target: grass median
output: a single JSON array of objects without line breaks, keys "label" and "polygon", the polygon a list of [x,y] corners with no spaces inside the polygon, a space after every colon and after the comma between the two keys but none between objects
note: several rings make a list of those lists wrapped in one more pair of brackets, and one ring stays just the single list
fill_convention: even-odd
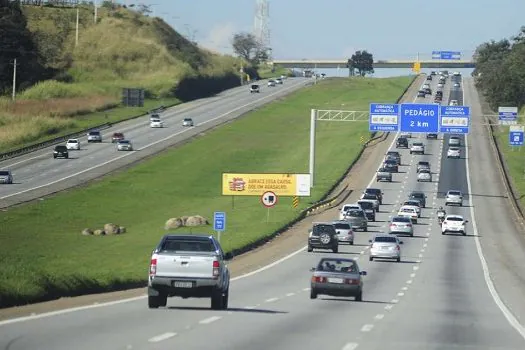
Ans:
[{"label": "grass median", "polygon": [[[281,198],[278,205],[272,209],[267,223],[267,211],[261,204],[258,197],[236,197],[232,209],[232,197],[221,197],[221,173],[226,172],[258,172],[299,173],[308,172],[310,108],[328,109],[367,110],[370,102],[396,102],[413,77],[384,78],[362,78],[323,80],[316,85],[303,89],[206,134],[177,148],[171,149],[126,171],[109,176],[86,187],[80,188],[0,213],[0,306],[32,302],[62,296],[102,291],[134,285],[145,281],[150,252],[164,233],[163,225],[168,218],[199,214],[211,219],[214,211],[227,211],[227,229],[222,236],[222,242],[225,250],[237,249],[270,235],[277,229],[297,216],[301,210],[320,199],[346,170],[359,153],[361,136],[369,137],[367,122],[319,122],[317,127],[316,172],[316,184],[310,198],[301,198],[298,208],[292,208],[291,198]],[[115,236],[82,236],[80,232],[84,227],[99,228],[110,221],[127,227],[128,233]],[[212,233],[212,226],[193,228],[194,233]],[[179,228],[179,232],[190,232]]]}]

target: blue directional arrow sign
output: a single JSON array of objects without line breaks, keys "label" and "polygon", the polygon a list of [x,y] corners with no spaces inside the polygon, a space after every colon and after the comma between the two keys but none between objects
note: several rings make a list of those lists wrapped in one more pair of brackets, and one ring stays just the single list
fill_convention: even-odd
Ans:
[{"label": "blue directional arrow sign", "polygon": [[439,109],[440,105],[436,104],[422,104],[409,103],[400,105],[400,132],[421,133],[437,133],[439,130]]},{"label": "blue directional arrow sign", "polygon": [[466,106],[440,106],[440,127],[439,132],[443,133],[466,134],[469,132],[470,118],[470,107]]},{"label": "blue directional arrow sign", "polygon": [[370,103],[369,122],[369,131],[389,131],[399,131],[399,104],[392,104]]},{"label": "blue directional arrow sign", "polygon": [[214,218],[213,223],[214,231],[220,232],[221,231],[225,231],[226,225],[226,213],[224,212],[214,212]]},{"label": "blue directional arrow sign", "polygon": [[524,127],[522,126],[510,126],[509,133],[509,145],[512,146],[523,146],[524,142]]}]

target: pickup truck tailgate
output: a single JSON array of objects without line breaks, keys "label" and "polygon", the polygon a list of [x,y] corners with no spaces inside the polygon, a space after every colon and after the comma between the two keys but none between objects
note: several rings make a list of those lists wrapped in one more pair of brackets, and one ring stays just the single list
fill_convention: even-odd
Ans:
[{"label": "pickup truck tailgate", "polygon": [[160,277],[179,277],[202,278],[213,278],[213,263],[216,259],[215,255],[197,255],[193,253],[191,255],[163,253],[157,253],[157,266],[156,275]]}]

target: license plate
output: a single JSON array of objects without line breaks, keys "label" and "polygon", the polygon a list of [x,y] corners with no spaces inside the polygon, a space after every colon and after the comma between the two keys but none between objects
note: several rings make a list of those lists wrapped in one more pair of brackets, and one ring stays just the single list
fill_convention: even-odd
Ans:
[{"label": "license plate", "polygon": [[174,281],[173,283],[173,287],[180,288],[193,288],[193,282],[179,281]]},{"label": "license plate", "polygon": [[380,248],[383,250],[387,250],[390,248],[388,247],[384,246]]},{"label": "license plate", "polygon": [[328,278],[328,282],[331,283],[336,283],[340,284],[343,283],[343,279],[341,278]]}]

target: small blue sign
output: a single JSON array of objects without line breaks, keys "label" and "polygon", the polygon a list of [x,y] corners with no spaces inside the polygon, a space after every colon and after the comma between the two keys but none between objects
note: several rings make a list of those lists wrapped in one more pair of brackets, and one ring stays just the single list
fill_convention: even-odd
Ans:
[{"label": "small blue sign", "polygon": [[524,142],[524,132],[522,131],[510,131],[509,134],[509,145],[512,146],[523,146]]},{"label": "small blue sign", "polygon": [[400,105],[400,132],[421,133],[435,133],[439,132],[439,104],[423,104],[408,103]]},{"label": "small blue sign", "polygon": [[465,134],[469,134],[470,116],[470,107],[466,106],[440,106],[440,128],[439,132],[444,133]]},{"label": "small blue sign", "polygon": [[214,231],[218,231],[217,232],[221,231],[225,231],[226,225],[226,213],[224,212],[214,212],[214,219],[213,223]]},{"label": "small blue sign", "polygon": [[461,58],[461,52],[453,51],[432,51],[432,59],[449,60],[460,60]]},{"label": "small blue sign", "polygon": [[369,131],[375,132],[376,131],[385,131],[390,132],[399,130],[399,104],[392,104],[370,103],[369,122]]},{"label": "small blue sign", "polygon": [[499,124],[506,124],[508,125],[517,124],[518,114],[518,108],[516,107],[499,107],[498,110],[498,114]]}]

